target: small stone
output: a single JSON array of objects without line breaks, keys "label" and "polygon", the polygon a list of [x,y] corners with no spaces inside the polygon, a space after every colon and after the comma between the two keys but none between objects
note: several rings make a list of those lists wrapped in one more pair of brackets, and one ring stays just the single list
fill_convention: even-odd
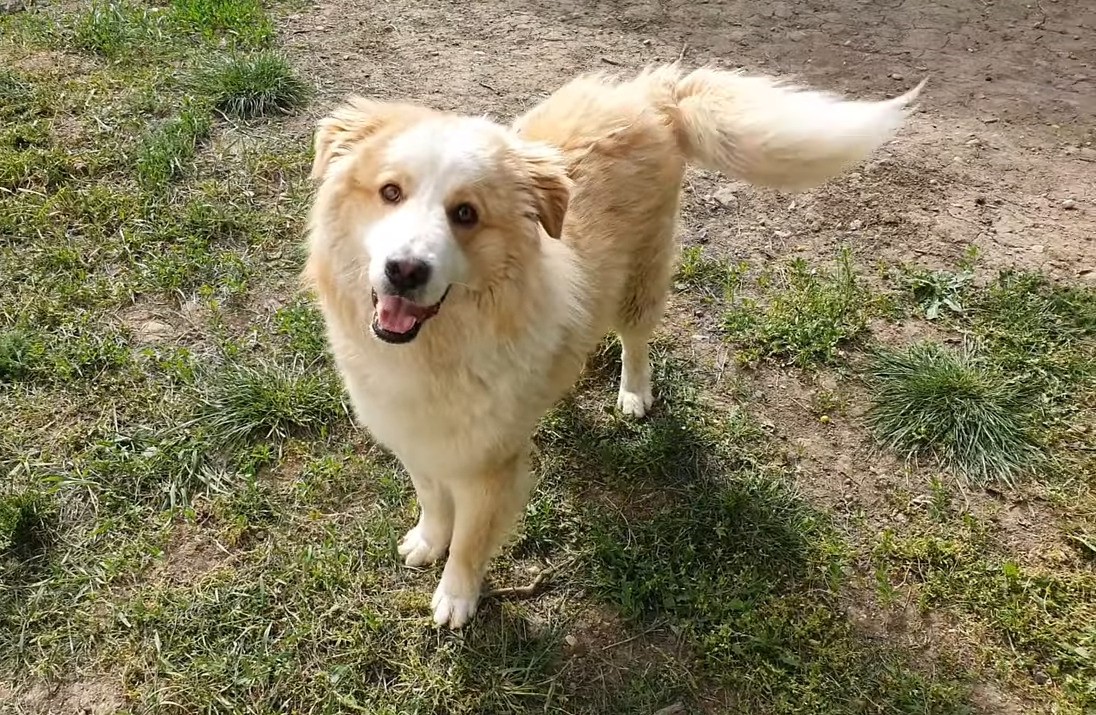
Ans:
[{"label": "small stone", "polygon": [[696,309],[695,311],[694,309],[694,316],[697,317],[703,317],[704,315],[704,311],[700,309]]},{"label": "small stone", "polygon": [[893,80],[900,81],[904,79],[903,75],[899,73],[892,73],[889,77]]},{"label": "small stone", "polygon": [[776,230],[774,233],[774,237],[778,239],[785,239],[791,237],[792,233],[790,231],[780,230]]},{"label": "small stone", "polygon": [[1030,246],[1030,250],[1035,253],[1040,254],[1045,251],[1045,246],[1039,244]]},{"label": "small stone", "polygon": [[736,208],[738,204],[738,198],[736,195],[734,187],[725,186],[713,193],[712,198],[716,203],[725,208]]},{"label": "small stone", "polygon": [[860,230],[862,228],[863,224],[862,220],[857,219],[849,222],[849,230],[854,231]]},{"label": "small stone", "polygon": [[1076,203],[1073,199],[1066,199],[1061,202],[1061,207],[1066,210],[1074,210],[1077,208]]},{"label": "small stone", "polygon": [[578,644],[578,640],[576,636],[569,634],[564,638],[565,643],[570,647],[574,648]]},{"label": "small stone", "polygon": [[1039,670],[1035,670],[1032,674],[1033,679],[1037,685],[1044,685],[1050,681],[1050,677],[1045,671]]},{"label": "small stone", "polygon": [[526,572],[532,575],[538,575],[542,570],[539,565],[534,564],[526,567]]},{"label": "small stone", "polygon": [[983,118],[982,116],[981,121],[986,124],[990,124],[997,123],[1000,118],[992,116],[988,116]]}]

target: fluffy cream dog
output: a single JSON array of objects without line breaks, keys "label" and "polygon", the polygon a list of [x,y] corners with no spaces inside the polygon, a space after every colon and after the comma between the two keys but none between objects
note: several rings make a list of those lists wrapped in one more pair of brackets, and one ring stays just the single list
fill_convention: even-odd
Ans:
[{"label": "fluffy cream dog", "polygon": [[449,554],[432,602],[434,621],[458,628],[474,615],[488,562],[522,513],[533,485],[528,464],[531,435],[543,415],[572,387],[588,354],[611,329],[622,340],[622,364],[618,404],[623,413],[639,419],[651,407],[653,395],[647,343],[662,315],[677,253],[675,235],[683,173],[688,162],[765,186],[797,190],[817,185],[860,161],[895,134],[919,89],[883,103],[848,101],[765,78],[709,69],[684,74],[676,64],[649,69],[626,83],[588,75],[566,85],[511,126],[419,107],[354,98],[318,124],[313,175],[320,182],[311,215],[307,278],[318,294],[335,358],[359,418],[377,441],[395,453],[411,474],[421,513],[398,547],[408,566],[429,564]]}]

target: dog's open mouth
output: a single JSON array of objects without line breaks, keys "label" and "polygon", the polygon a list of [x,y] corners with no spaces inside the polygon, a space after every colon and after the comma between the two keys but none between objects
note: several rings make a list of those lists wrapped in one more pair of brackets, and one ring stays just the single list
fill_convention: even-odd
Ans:
[{"label": "dog's open mouth", "polygon": [[373,333],[383,341],[396,344],[409,342],[417,336],[424,323],[436,314],[448,294],[448,288],[440,300],[433,305],[423,306],[396,295],[378,295],[374,290],[372,294],[372,301],[375,309],[372,325]]}]

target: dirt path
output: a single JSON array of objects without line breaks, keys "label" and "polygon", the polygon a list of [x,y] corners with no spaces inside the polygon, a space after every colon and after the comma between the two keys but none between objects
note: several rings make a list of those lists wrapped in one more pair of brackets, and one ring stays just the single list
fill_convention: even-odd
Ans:
[{"label": "dirt path", "polygon": [[1065,2],[853,2],[566,2],[547,4],[518,1],[467,4],[432,2],[322,2],[289,18],[283,32],[292,55],[318,84],[324,101],[315,104],[317,113],[350,92],[423,102],[443,109],[510,117],[575,74],[586,70],[630,71],[647,63],[675,59],[685,47],[686,64],[712,63],[800,77],[817,86],[871,98],[896,94],[926,75],[931,78],[920,112],[898,140],[858,173],[799,197],[744,189],[728,206],[710,199],[723,179],[698,173],[689,182],[683,238],[686,243],[707,239],[720,257],[763,260],[789,255],[829,257],[838,243],[848,241],[866,265],[879,258],[933,265],[953,262],[970,243],[978,247],[986,266],[1036,268],[1057,278],[1096,281],[1096,67],[1096,5]]}]

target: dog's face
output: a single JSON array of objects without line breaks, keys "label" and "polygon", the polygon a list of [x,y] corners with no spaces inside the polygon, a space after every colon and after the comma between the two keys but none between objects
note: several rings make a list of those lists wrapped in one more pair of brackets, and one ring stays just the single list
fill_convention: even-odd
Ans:
[{"label": "dog's face", "polygon": [[322,181],[317,199],[327,225],[337,227],[331,234],[328,259],[352,290],[373,302],[372,332],[384,342],[405,343],[414,339],[427,321],[443,310],[443,302],[452,290],[480,291],[505,278],[539,245],[538,223],[553,237],[559,238],[570,191],[560,158],[554,151],[525,144],[508,130],[485,119],[450,116],[415,107],[357,100],[322,122],[317,132],[314,177]]}]

